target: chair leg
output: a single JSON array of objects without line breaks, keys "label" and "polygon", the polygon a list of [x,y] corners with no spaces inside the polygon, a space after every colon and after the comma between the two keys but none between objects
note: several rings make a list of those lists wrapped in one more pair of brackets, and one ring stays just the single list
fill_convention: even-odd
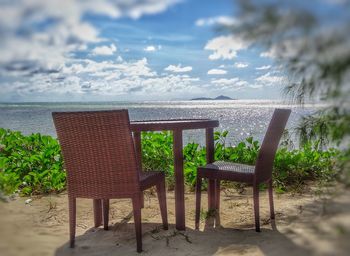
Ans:
[{"label": "chair leg", "polygon": [[69,222],[70,240],[70,248],[74,248],[75,242],[76,221],[76,198],[70,197],[68,197],[69,205]]},{"label": "chair leg", "polygon": [[270,220],[275,219],[274,205],[273,198],[273,189],[272,178],[268,183],[268,190],[269,196],[270,212]]},{"label": "chair leg", "polygon": [[100,226],[101,226],[102,222],[102,204],[101,199],[93,199],[93,203],[94,219],[94,224],[96,228]]},{"label": "chair leg", "polygon": [[260,225],[259,208],[259,184],[254,184],[253,187],[254,210],[255,220],[255,226],[256,232],[260,232]]},{"label": "chair leg", "polygon": [[220,205],[220,180],[217,179],[216,182],[216,187],[215,191],[216,189],[215,194],[216,196],[215,201],[216,205],[215,203],[217,213],[219,213]]},{"label": "chair leg", "polygon": [[140,196],[141,208],[144,208],[144,193],[142,193],[144,192],[140,193]]},{"label": "chair leg", "polygon": [[140,195],[138,195],[132,198],[133,209],[135,228],[136,236],[137,248],[137,252],[142,252],[142,237],[141,218],[141,208]]},{"label": "chair leg", "polygon": [[216,194],[215,192],[216,188],[216,184],[215,179],[208,179],[208,186],[207,190],[208,198],[208,211],[210,211],[215,210],[216,206]]},{"label": "chair leg", "polygon": [[156,185],[158,199],[160,207],[161,216],[162,218],[163,228],[166,230],[168,230],[168,223],[167,210],[166,195],[165,184],[165,180],[162,180],[162,182]]},{"label": "chair leg", "polygon": [[199,220],[200,216],[201,198],[201,191],[202,179],[197,173],[196,188],[196,203],[195,220],[195,229],[199,230]]},{"label": "chair leg", "polygon": [[103,220],[104,230],[108,230],[109,214],[109,199],[104,199],[102,200],[103,204]]},{"label": "chair leg", "polygon": [[221,225],[220,214],[220,180],[218,179],[216,179],[215,184],[215,227],[219,227]]}]

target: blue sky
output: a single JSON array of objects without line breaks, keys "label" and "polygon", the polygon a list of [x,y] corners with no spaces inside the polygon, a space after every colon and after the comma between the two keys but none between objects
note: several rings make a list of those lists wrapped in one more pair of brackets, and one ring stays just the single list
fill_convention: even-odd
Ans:
[{"label": "blue sky", "polygon": [[79,1],[57,0],[5,1],[0,2],[0,36],[4,39],[0,43],[0,101],[90,101],[119,100],[123,101],[152,100],[179,100],[202,96],[213,97],[223,94],[237,99],[281,99],[281,88],[289,81],[280,66],[275,65],[273,55],[267,50],[256,47],[236,36],[223,32],[219,33],[216,28],[221,25],[235,24],[236,7],[233,0],[214,1],[210,0],[150,0],[146,1],[128,0]]}]

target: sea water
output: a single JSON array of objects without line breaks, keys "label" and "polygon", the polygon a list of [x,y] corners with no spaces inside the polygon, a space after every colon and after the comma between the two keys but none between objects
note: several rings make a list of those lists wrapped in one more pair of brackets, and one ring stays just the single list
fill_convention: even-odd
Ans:
[{"label": "sea water", "polygon": [[[247,137],[252,136],[261,142],[273,112],[274,108],[291,108],[292,112],[287,127],[291,132],[297,126],[303,116],[308,115],[317,110],[321,106],[313,104],[305,105],[303,107],[281,101],[261,100],[231,100],[229,101],[154,101],[132,102],[66,102],[44,103],[0,103],[0,127],[20,131],[24,134],[39,133],[47,135],[56,136],[51,114],[53,111],[85,111],[98,110],[129,109],[130,120],[185,119],[193,118],[206,119],[214,119],[219,120],[220,126],[215,130],[219,131],[228,130],[229,134],[226,142],[230,144],[234,144]],[[204,130],[190,130],[184,132],[184,143],[195,142],[202,144],[204,143]]]}]

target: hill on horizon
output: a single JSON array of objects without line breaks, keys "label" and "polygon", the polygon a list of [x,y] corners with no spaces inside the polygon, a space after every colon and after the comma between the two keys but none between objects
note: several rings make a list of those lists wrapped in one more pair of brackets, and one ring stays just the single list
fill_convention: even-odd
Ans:
[{"label": "hill on horizon", "polygon": [[232,98],[228,96],[221,95],[219,96],[218,96],[214,98],[204,97],[193,98],[190,100],[235,100],[233,99]]}]

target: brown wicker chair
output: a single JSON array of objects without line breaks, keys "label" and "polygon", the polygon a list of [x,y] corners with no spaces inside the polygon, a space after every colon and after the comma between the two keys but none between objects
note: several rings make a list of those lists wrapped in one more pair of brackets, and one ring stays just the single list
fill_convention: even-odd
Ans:
[{"label": "brown wicker chair", "polygon": [[130,130],[130,124],[127,110],[114,110],[112,111],[64,112],[52,114],[58,137],[61,146],[64,163],[67,173],[67,183],[69,206],[70,236],[70,247],[74,247],[75,238],[76,216],[76,198],[90,198],[97,202],[102,198],[103,204],[104,227],[108,230],[108,211],[109,207],[108,200],[114,198],[131,198],[132,200],[138,252],[142,252],[141,213],[141,199],[142,191],[152,186],[156,185],[164,229],[168,229],[165,184],[165,177],[163,172],[141,172],[138,168],[132,136]]},{"label": "brown wicker chair", "polygon": [[201,188],[202,178],[205,178],[215,180],[216,186],[214,193],[216,213],[219,213],[220,189],[220,181],[225,180],[246,183],[253,185],[254,209],[256,231],[260,233],[259,208],[259,183],[267,183],[268,187],[270,207],[270,215],[271,219],[275,218],[273,201],[272,180],[272,172],[273,164],[278,145],[289,117],[291,110],[287,109],[276,109],[273,115],[263,141],[255,166],[219,161],[198,168],[197,172],[196,195],[196,202],[195,225],[197,230],[199,227],[199,219],[201,199]]}]

